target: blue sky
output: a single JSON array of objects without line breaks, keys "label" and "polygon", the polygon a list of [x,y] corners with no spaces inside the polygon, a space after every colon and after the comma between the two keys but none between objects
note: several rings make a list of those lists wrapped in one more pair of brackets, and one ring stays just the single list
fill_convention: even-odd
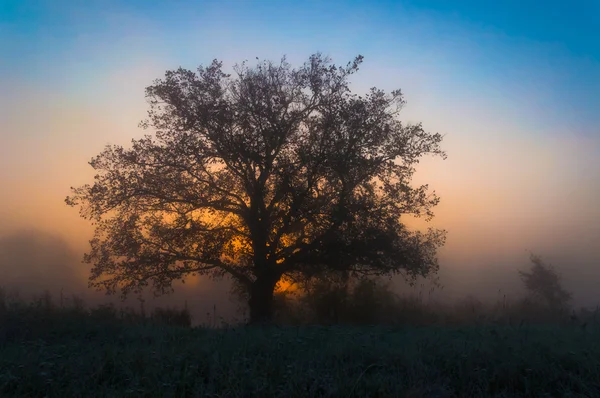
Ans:
[{"label": "blue sky", "polygon": [[525,90],[529,85],[549,108],[561,110],[561,122],[585,134],[599,134],[600,50],[600,2],[596,0],[556,1],[411,1],[317,1],[295,2],[253,1],[51,1],[1,0],[0,5],[0,68],[5,78],[24,80],[44,85],[61,83],[61,77],[83,68],[93,70],[115,60],[91,50],[118,44],[125,37],[138,36],[136,45],[173,61],[170,65],[182,64],[191,68],[221,55],[224,43],[262,50],[256,55],[261,57],[284,53],[303,57],[312,52],[339,53],[348,58],[357,53],[382,58],[387,62],[415,62],[401,57],[407,53],[423,62],[444,62],[447,70],[461,76],[452,80],[466,88],[473,87],[502,86],[502,90]]},{"label": "blue sky", "polygon": [[344,65],[359,53],[366,58],[351,87],[358,92],[374,86],[388,90],[402,88],[408,102],[403,118],[423,122],[425,129],[444,133],[448,161],[424,161],[416,182],[430,183],[442,198],[434,223],[450,231],[443,264],[475,267],[490,258],[500,261],[523,258],[526,249],[580,263],[579,286],[600,300],[596,286],[600,276],[600,251],[600,207],[600,4],[599,0],[549,1],[302,1],[232,1],[0,0],[0,203],[0,234],[11,228],[34,227],[60,231],[85,248],[91,228],[63,203],[70,186],[88,183],[93,175],[86,162],[108,143],[126,144],[143,133],[136,127],[145,114],[144,88],[166,71],[181,66],[192,69],[217,57],[229,67],[248,58],[278,59],[284,54],[296,65],[318,50]]}]

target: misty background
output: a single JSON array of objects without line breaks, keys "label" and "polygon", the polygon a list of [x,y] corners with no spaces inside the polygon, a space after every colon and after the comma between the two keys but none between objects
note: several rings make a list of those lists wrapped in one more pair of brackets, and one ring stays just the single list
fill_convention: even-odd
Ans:
[{"label": "misty background", "polygon": [[[366,58],[350,88],[359,95],[374,86],[389,91],[400,87],[409,103],[399,118],[409,122],[422,122],[426,130],[446,135],[441,147],[448,153],[448,160],[427,158],[420,165],[413,184],[427,183],[442,198],[431,225],[448,230],[448,241],[439,253],[441,289],[435,291],[436,298],[460,300],[470,293],[483,300],[496,301],[501,294],[516,298],[524,292],[517,271],[530,267],[529,251],[540,255],[563,275],[564,287],[573,293],[575,307],[600,305],[600,127],[600,42],[596,28],[600,25],[600,4],[584,0],[571,3],[550,2],[542,8],[535,2],[506,1],[491,8],[470,1],[455,1],[451,7],[440,1],[408,2],[307,2],[283,5],[273,2],[143,2],[91,1],[79,4],[66,1],[2,1],[0,9],[0,284],[25,296],[49,290],[53,294],[80,294],[88,304],[119,300],[86,288],[89,266],[80,263],[93,230],[91,225],[63,203],[70,187],[92,182],[94,170],[86,163],[109,143],[125,145],[144,134],[136,125],[147,115],[144,89],[168,70],[181,66],[192,69],[218,58],[229,71],[234,64],[257,57],[278,60],[285,54],[295,67],[317,50],[329,55],[336,64],[345,64],[361,53]],[[231,301],[227,282],[197,278],[174,284],[174,295],[153,299],[148,291],[146,307],[188,305],[196,322],[202,322],[216,305],[218,316],[234,317],[236,304]],[[393,281],[398,292],[419,291],[421,285],[409,290],[400,279]],[[419,228],[426,225],[410,219],[409,225]],[[135,296],[126,304],[139,307]]]}]

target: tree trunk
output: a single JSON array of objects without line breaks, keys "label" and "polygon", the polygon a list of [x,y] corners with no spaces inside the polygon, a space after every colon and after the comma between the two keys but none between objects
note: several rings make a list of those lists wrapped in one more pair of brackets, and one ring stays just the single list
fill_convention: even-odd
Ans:
[{"label": "tree trunk", "polygon": [[277,281],[275,278],[269,278],[263,277],[257,279],[251,286],[250,291],[250,295],[248,303],[250,312],[249,324],[267,324],[273,322],[273,305],[274,291]]}]

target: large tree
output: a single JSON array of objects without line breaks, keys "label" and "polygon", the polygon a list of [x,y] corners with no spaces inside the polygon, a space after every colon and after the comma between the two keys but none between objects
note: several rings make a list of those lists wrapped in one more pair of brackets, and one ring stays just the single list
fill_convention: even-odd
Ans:
[{"label": "large tree", "polygon": [[399,89],[388,94],[374,87],[363,96],[350,93],[348,78],[360,68],[362,55],[344,67],[336,66],[318,53],[298,68],[292,68],[283,58],[280,62],[260,61],[252,68],[245,62],[234,67],[234,75],[223,73],[221,61],[192,71],[181,68],[168,72],[145,90],[151,108],[141,126],[155,132],[131,143],[132,147],[109,146],[89,163],[97,172],[93,184],[71,189],[74,193],[66,199],[67,204],[80,207],[80,215],[94,222],[96,231],[84,261],[93,265],[89,286],[112,292],[138,292],[151,282],[156,293],[172,292],[172,282],[192,274],[229,275],[247,291],[251,323],[271,320],[274,291],[281,277],[317,276],[323,273],[348,272],[361,275],[402,273],[409,280],[437,272],[436,249],[444,243],[445,231],[430,229],[426,232],[410,231],[400,219],[405,215],[433,217],[432,209],[440,199],[425,186],[411,187],[410,181],[420,157],[426,154],[445,155],[439,147],[442,136],[425,132],[420,124],[403,124],[396,118],[405,101]]}]

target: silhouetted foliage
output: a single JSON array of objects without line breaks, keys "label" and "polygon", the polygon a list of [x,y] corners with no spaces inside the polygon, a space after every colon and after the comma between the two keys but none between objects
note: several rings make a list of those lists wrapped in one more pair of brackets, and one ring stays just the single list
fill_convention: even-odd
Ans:
[{"label": "silhouetted foliage", "polygon": [[535,301],[540,302],[548,308],[554,311],[564,311],[568,309],[568,305],[572,297],[571,293],[567,292],[562,286],[561,282],[561,278],[551,266],[546,264],[542,261],[541,257],[531,254],[530,259],[533,264],[531,268],[530,272],[518,271],[527,290]]},{"label": "silhouetted foliage", "polygon": [[393,322],[399,314],[396,298],[389,285],[373,278],[363,277],[352,277],[348,275],[342,275],[338,278],[316,279],[305,282],[302,286],[299,301],[312,315],[314,322],[329,324],[372,324]]},{"label": "silhouetted foliage", "polygon": [[363,61],[361,55],[344,68],[333,65],[318,53],[296,70],[283,59],[279,64],[264,60],[251,69],[245,62],[235,67],[235,78],[223,72],[221,62],[198,68],[197,73],[182,68],[166,72],[164,79],[157,80],[145,91],[150,104],[149,118],[140,125],[157,130],[155,135],[132,141],[131,149],[111,145],[89,163],[97,172],[94,184],[75,188],[66,203],[81,206],[81,216],[94,221],[96,232],[84,261],[93,264],[90,285],[107,291],[136,292],[151,283],[158,294],[172,291],[172,281],[197,273],[220,277],[228,273],[247,291],[251,323],[272,319],[274,288],[281,277],[317,276],[325,272],[348,272],[359,275],[403,274],[409,280],[438,271],[436,251],[444,242],[445,232],[431,229],[426,233],[409,231],[401,221],[403,215],[434,217],[432,210],[440,199],[425,186],[410,186],[415,164],[426,154],[446,156],[440,149],[441,135],[426,133],[420,124],[404,124],[395,118],[405,103],[400,89],[388,94],[374,87],[363,97],[351,93],[347,81]]},{"label": "silhouetted foliage", "polygon": [[176,326],[191,327],[192,322],[191,315],[187,307],[182,309],[170,308],[156,308],[152,311],[151,318],[153,322],[160,324]]},{"label": "silhouetted foliage", "polygon": [[600,346],[596,343],[600,325],[590,312],[584,324],[527,325],[520,322],[519,327],[485,324],[444,328],[376,326],[311,326],[258,328],[254,327],[188,328],[109,318],[100,319],[63,307],[41,309],[34,303],[15,306],[3,300],[0,291],[0,397],[53,397],[122,396],[168,397],[172,396],[343,397],[498,397],[555,396],[598,397],[600,377],[594,370],[600,366]]},{"label": "silhouetted foliage", "polygon": [[305,306],[312,315],[315,322],[321,324],[339,323],[344,322],[344,316],[347,312],[350,305],[350,300],[351,288],[350,277],[346,271],[345,273],[334,274],[327,278],[322,277],[318,278],[311,278],[302,282],[301,287],[303,294],[300,299],[300,303]]},{"label": "silhouetted foliage", "polygon": [[155,308],[149,317],[128,307],[117,309],[113,303],[101,304],[87,309],[82,298],[74,296],[66,305],[57,305],[48,291],[34,297],[28,302],[13,294],[9,294],[6,290],[0,286],[0,345],[5,341],[24,341],[30,339],[64,339],[77,334],[82,335],[95,336],[99,334],[110,334],[128,327],[136,325],[143,325],[191,327],[192,323],[191,315],[187,307],[179,309],[175,308]]}]

